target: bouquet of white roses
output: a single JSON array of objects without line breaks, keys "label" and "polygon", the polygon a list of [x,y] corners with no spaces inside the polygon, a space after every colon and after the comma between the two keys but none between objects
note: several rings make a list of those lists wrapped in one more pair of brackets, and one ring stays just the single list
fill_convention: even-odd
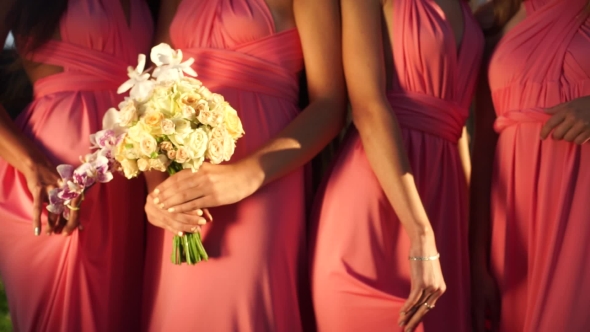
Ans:
[{"label": "bouquet of white roses", "polygon": [[[196,172],[205,160],[217,164],[230,159],[234,152],[236,142],[244,133],[241,122],[235,110],[224,100],[223,96],[211,92],[197,80],[184,75],[197,76],[190,66],[195,60],[182,61],[182,51],[172,49],[168,44],[160,44],[151,50],[151,60],[156,66],[152,73],[144,72],[146,56],[140,53],[137,69],[128,68],[129,79],[118,89],[119,94],[131,90],[129,96],[115,108],[109,109],[103,118],[103,130],[90,136],[93,152],[82,159],[83,164],[76,169],[69,165],[58,165],[58,170],[64,181],[64,185],[50,193],[50,204],[47,209],[53,213],[63,213],[67,219],[70,210],[64,208],[96,182],[107,182],[111,180],[113,171],[122,171],[127,178],[134,178],[141,172],[154,170],[173,174],[186,168]],[[201,241],[200,232],[174,236],[172,262],[193,264],[209,259]]]}]

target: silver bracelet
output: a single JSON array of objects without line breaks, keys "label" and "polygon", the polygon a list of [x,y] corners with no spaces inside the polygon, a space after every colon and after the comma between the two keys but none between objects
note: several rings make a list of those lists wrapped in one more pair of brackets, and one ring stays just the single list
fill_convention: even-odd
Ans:
[{"label": "silver bracelet", "polygon": [[435,254],[437,255],[431,256],[422,257],[418,256],[409,256],[408,259],[412,261],[429,261],[438,260],[440,257],[440,253]]}]

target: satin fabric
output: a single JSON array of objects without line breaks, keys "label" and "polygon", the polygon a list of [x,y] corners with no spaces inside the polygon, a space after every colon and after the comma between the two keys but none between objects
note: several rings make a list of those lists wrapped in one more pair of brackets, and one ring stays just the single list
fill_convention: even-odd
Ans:
[{"label": "satin fabric", "polygon": [[[0,176],[2,183],[0,190],[0,275],[6,289],[14,331],[134,331],[139,329],[144,241],[144,222],[143,203],[146,196],[142,180],[129,181],[118,175],[111,183],[97,185],[88,191],[81,209],[80,222],[85,230],[74,232],[69,238],[58,235],[34,237],[32,223],[32,198],[23,175],[4,161],[0,159]],[[124,97],[116,94],[117,87],[126,80],[126,66],[137,64],[137,53],[147,51],[151,41],[153,23],[147,6],[141,0],[131,0],[131,21],[128,27],[119,0],[70,0],[59,27],[61,40],[51,40],[33,53],[25,55],[33,61],[63,67],[63,72],[39,79],[34,85],[34,100],[16,120],[17,127],[56,165],[63,163],[79,165],[79,157],[89,152],[89,135],[101,129],[103,115],[109,107],[116,106]],[[44,210],[42,221],[46,228],[47,214]]]},{"label": "satin fabric", "polygon": [[[434,309],[430,310],[417,331],[470,331],[469,276],[469,263],[467,243],[467,187],[465,174],[459,156],[457,144],[467,117],[483,49],[483,37],[466,3],[462,3],[464,22],[463,40],[457,50],[453,32],[440,7],[432,0],[394,0],[393,19],[393,50],[395,69],[393,87],[387,94],[389,102],[400,124],[402,137],[419,193],[435,233],[447,290]],[[408,261],[409,240],[379,183],[369,163],[357,130],[352,128],[322,190],[316,201],[313,220],[316,228],[312,264],[312,290],[318,331],[395,331],[400,310],[410,292],[410,265]]]},{"label": "satin fabric", "polygon": [[590,160],[590,148],[587,144],[580,146],[564,141],[540,140],[540,129],[550,117],[543,109],[590,94],[590,21],[586,0],[533,0],[525,2],[526,18],[505,35],[497,47],[489,67],[489,81],[495,109],[498,117],[495,126],[499,136],[495,157],[492,191],[492,235],[491,268],[500,288],[502,302],[501,331],[537,332],[552,331],[585,331],[590,329],[590,319],[585,311],[590,305],[590,286],[586,281],[590,276],[590,268],[585,257],[590,248],[590,212],[587,201],[590,196],[590,177],[586,170]]},{"label": "satin fabric", "polygon": [[[148,263],[146,269],[146,293],[144,311],[145,331],[193,331],[201,329],[208,331],[302,331],[298,294],[299,275],[302,268],[305,218],[305,182],[303,167],[267,185],[239,203],[211,209],[214,222],[203,228],[203,242],[210,256],[209,261],[192,266],[174,266],[170,262],[173,235],[155,227],[148,228]],[[222,95],[238,112],[246,133],[237,143],[237,149],[232,161],[239,160],[263,145],[284,128],[298,115],[299,74],[303,67],[302,53],[297,29],[276,32],[271,13],[264,0],[186,0],[181,2],[170,28],[170,34],[174,46],[195,59],[194,68],[205,86]],[[282,158],[278,153],[267,158]]]}]

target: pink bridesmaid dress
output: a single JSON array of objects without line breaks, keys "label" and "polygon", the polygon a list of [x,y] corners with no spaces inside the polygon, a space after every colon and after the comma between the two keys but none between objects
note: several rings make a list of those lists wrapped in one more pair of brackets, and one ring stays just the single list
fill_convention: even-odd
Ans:
[{"label": "pink bridesmaid dress", "polygon": [[[32,223],[32,201],[24,176],[4,161],[0,159],[0,175],[2,182],[0,193],[0,277],[5,285],[14,331],[134,331],[139,328],[144,242],[144,223],[143,203],[146,197],[142,181],[129,181],[118,175],[110,184],[94,186],[88,193],[82,205],[80,221],[85,230],[74,232],[69,238],[58,235],[34,237]],[[137,53],[148,51],[152,36],[153,24],[148,7],[140,0],[131,0],[131,22],[128,26],[119,0],[71,0],[60,24],[61,41],[49,41],[33,54],[33,61],[63,67],[63,72],[40,79],[34,85],[34,101],[27,107],[16,121],[17,126],[56,164],[67,163],[78,165],[80,156],[89,152],[89,135],[101,129],[103,115],[109,107],[116,106],[124,97],[116,94],[117,87],[126,80],[126,67],[137,63]],[[45,213],[42,220],[46,226],[47,217]]]},{"label": "pink bridesmaid dress", "polygon": [[[464,35],[458,51],[451,26],[434,0],[395,0],[393,7],[393,50],[395,69],[393,86],[387,93],[389,101],[401,126],[404,143],[420,195],[435,233],[443,271],[448,290],[425,317],[423,328],[427,331],[447,331],[458,332],[470,330],[469,273],[467,226],[467,184],[457,145],[467,118],[483,49],[483,37],[477,23],[473,18],[467,3],[463,3]],[[410,275],[408,258],[409,240],[370,166],[357,130],[353,128],[346,139],[315,206],[313,221],[316,227],[312,265],[312,290],[318,330],[327,332],[338,331],[396,331],[399,311],[410,293]]]},{"label": "pink bridesmaid dress", "polygon": [[497,117],[495,128],[499,135],[495,157],[492,187],[492,234],[491,267],[500,289],[502,301],[501,332],[590,331],[590,282],[590,264],[587,256],[590,251],[590,171],[590,144],[580,146],[564,141],[540,140],[540,130],[549,117],[542,110],[590,94],[590,18],[586,0],[526,0],[526,18],[504,36],[497,47],[489,66],[489,81]]},{"label": "pink bridesmaid dress", "polygon": [[[209,261],[192,266],[175,266],[170,261],[173,234],[149,225],[148,232],[144,326],[147,331],[205,331],[226,332],[301,331],[298,295],[298,275],[304,261],[303,255],[305,216],[305,189],[304,172],[302,168],[260,189],[239,203],[211,209],[215,221],[203,228],[204,245],[210,255]],[[275,32],[272,15],[265,0],[186,0],[181,2],[170,28],[170,33],[174,48],[178,48],[196,60],[194,66],[200,80],[214,92],[220,93],[240,114],[246,134],[238,143],[233,160],[238,160],[262,146],[291,122],[298,114],[298,75],[303,69],[302,52],[297,29]]]}]

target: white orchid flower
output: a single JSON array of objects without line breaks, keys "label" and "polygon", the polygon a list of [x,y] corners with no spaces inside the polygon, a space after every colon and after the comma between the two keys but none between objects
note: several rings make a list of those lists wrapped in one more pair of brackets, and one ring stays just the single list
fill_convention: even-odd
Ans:
[{"label": "white orchid flower", "polygon": [[128,67],[128,75],[129,79],[125,82],[118,88],[117,93],[121,94],[131,89],[130,93],[130,97],[139,101],[143,101],[148,99],[153,89],[154,82],[150,80],[150,73],[144,72],[146,61],[146,56],[143,54],[139,54],[138,59],[138,64],[136,68]]},{"label": "white orchid flower", "polygon": [[151,60],[157,67],[151,75],[156,78],[158,82],[167,81],[176,81],[181,79],[185,75],[196,77],[198,75],[191,66],[194,62],[193,57],[183,62],[183,54],[181,50],[173,50],[168,44],[162,43],[152,48],[150,56]]}]

